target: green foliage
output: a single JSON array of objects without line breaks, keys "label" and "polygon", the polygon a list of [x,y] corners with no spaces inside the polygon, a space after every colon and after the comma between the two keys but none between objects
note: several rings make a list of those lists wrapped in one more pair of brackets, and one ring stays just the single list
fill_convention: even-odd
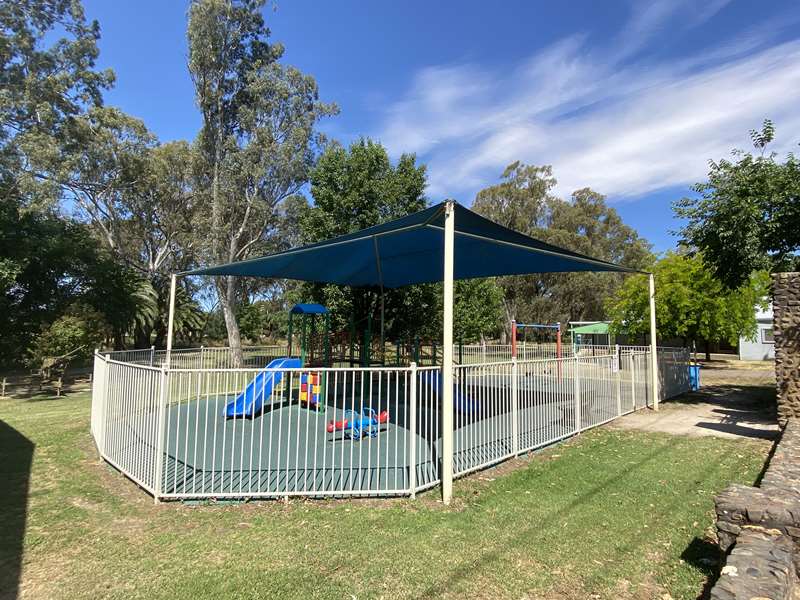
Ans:
[{"label": "green foliage", "polygon": [[63,220],[51,213],[25,210],[13,202],[0,202],[0,277],[0,364],[8,365],[21,359],[36,334],[56,318],[85,291],[90,277],[89,272],[98,260],[98,251],[95,243],[83,226]]},{"label": "green foliage", "polygon": [[85,360],[92,356],[94,349],[100,347],[104,338],[104,327],[103,316],[88,306],[76,305],[45,328],[37,335],[30,350],[29,363],[33,366],[41,365],[44,358],[62,356],[77,350],[71,357],[77,361]]},{"label": "green foliage", "polygon": [[765,154],[765,149],[774,137],[774,125],[767,119],[760,131],[750,131],[754,147],[762,151],[760,156],[738,150],[733,151],[733,160],[711,161],[707,182],[697,184],[692,188],[698,197],[684,198],[673,205],[676,215],[689,221],[681,231],[685,243],[703,252],[706,260],[727,287],[736,288],[745,283],[752,272],[759,270],[779,270],[796,268],[800,246],[800,161],[791,153],[782,164],[775,153]]},{"label": "green foliage", "polygon": [[[767,292],[768,277],[763,273],[754,274],[746,284],[735,290],[726,289],[700,254],[692,255],[670,252],[654,265],[656,293],[656,319],[659,338],[681,338],[686,341],[714,343],[724,341],[736,345],[740,336],[751,337],[756,334],[755,308],[764,298]],[[633,335],[649,334],[649,293],[647,276],[629,276],[617,294],[607,302],[608,315],[612,320],[611,331]]]},{"label": "green foliage", "polygon": [[3,41],[0,56],[0,183],[3,197],[26,207],[39,207],[53,203],[58,194],[40,174],[37,159],[40,154],[68,142],[71,121],[88,107],[101,105],[101,91],[111,86],[114,77],[111,71],[98,72],[94,68],[98,52],[99,27],[97,22],[87,23],[80,2],[60,0],[20,0],[0,3],[0,37]]},{"label": "green foliage", "polygon": [[494,278],[463,280],[455,282],[454,319],[454,339],[467,343],[474,343],[494,336],[501,327],[503,312],[503,291]]},{"label": "green foliage", "polygon": [[284,338],[287,334],[288,314],[279,303],[262,300],[240,305],[237,311],[237,318],[242,336],[254,342],[273,341],[279,338]]},{"label": "green foliage", "polygon": [[[569,202],[551,194],[556,182],[550,166],[536,166],[515,162],[507,167],[501,176],[504,181],[479,192],[472,208],[490,219],[543,241],[598,258],[641,269],[652,260],[649,244],[631,228],[623,223],[617,212],[606,204],[603,196],[587,188],[574,192]],[[624,275],[608,273],[566,273],[507,277],[498,278],[498,282],[503,290],[506,334],[511,318],[531,322],[566,322],[571,320],[604,319],[604,302],[622,283]]]},{"label": "green foliage", "polygon": [[[348,233],[410,214],[426,207],[424,192],[426,182],[425,167],[417,164],[414,155],[402,155],[396,166],[391,164],[386,149],[378,142],[362,139],[355,142],[347,149],[335,143],[328,147],[311,173],[311,190],[315,204],[302,212],[301,225],[303,241],[309,243]],[[437,286],[427,285],[385,291],[385,311],[387,340],[417,335],[438,337],[438,330],[431,326],[437,317]],[[373,331],[378,331],[380,312],[380,290],[329,285],[306,285],[304,294],[328,307],[333,315],[332,330],[347,330],[353,318],[359,331],[365,329],[367,317],[371,315],[374,322]]]}]

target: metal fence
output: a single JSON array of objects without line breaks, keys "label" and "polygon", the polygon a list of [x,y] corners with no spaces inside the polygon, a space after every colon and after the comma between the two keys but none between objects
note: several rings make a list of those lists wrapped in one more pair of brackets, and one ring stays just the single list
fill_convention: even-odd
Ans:
[{"label": "metal fence", "polygon": [[[440,483],[442,455],[442,382],[440,366],[264,370],[266,349],[248,349],[248,356],[257,356],[259,368],[187,367],[198,353],[173,354],[170,368],[140,362],[124,362],[98,353],[95,357],[91,426],[101,456],[159,499],[310,496],[409,496]],[[652,404],[649,351],[609,347],[605,352],[555,358],[485,361],[454,366],[453,471],[457,477],[557,441]],[[658,351],[661,398],[667,398],[688,390],[688,350]],[[226,363],[215,348],[201,360]]]}]

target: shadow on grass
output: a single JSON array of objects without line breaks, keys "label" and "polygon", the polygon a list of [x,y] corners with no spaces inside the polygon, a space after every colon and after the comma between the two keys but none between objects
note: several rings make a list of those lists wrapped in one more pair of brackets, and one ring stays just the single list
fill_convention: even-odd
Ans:
[{"label": "shadow on grass", "polygon": [[34,447],[32,442],[4,421],[0,421],[0,480],[2,484],[0,491],[0,513],[2,517],[0,531],[0,599],[12,599],[18,597],[23,554],[30,476]]},{"label": "shadow on grass", "polygon": [[698,596],[698,600],[707,600],[713,587],[719,576],[719,565],[721,561],[722,555],[721,551],[718,545],[708,540],[695,537],[681,554],[681,559],[693,566],[703,573],[706,578],[703,588]]}]

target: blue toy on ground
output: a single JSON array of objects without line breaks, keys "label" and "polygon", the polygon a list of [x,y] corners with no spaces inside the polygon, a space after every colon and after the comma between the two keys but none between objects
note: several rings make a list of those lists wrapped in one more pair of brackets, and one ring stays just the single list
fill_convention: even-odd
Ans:
[{"label": "blue toy on ground", "polygon": [[272,360],[247,386],[243,392],[225,406],[224,416],[228,418],[237,417],[253,417],[261,411],[262,407],[271,397],[273,389],[280,384],[283,374],[282,369],[302,367],[302,361],[297,358],[284,357]]},{"label": "blue toy on ground", "polygon": [[377,437],[380,428],[380,424],[388,422],[388,414],[385,410],[378,414],[373,408],[365,407],[361,413],[351,410],[346,410],[344,414],[345,418],[340,421],[330,421],[327,426],[327,430],[330,434],[337,430],[343,430],[346,438],[359,440],[366,435],[370,437]]}]

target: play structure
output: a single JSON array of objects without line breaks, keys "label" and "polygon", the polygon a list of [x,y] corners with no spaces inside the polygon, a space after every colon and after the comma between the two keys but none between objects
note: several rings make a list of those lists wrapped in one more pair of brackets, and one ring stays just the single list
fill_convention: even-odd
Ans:
[{"label": "play structure", "polygon": [[284,369],[302,367],[302,362],[298,359],[285,357],[273,360],[259,373],[255,377],[235,399],[226,405],[224,414],[226,418],[241,417],[253,417],[261,411],[266,399],[271,397],[274,389],[281,384]]},{"label": "play structure", "polygon": [[[324,306],[317,304],[297,304],[289,311],[287,356],[272,360],[245,388],[237,397],[226,405],[224,412],[225,418],[252,417],[260,413],[265,403],[281,383],[284,369],[331,366],[330,339],[330,313]],[[302,406],[311,409],[318,409],[322,400],[326,375],[316,371],[301,372],[299,380],[299,401]],[[294,356],[295,345],[294,340],[296,334],[299,338],[299,356]],[[287,399],[291,397],[291,390],[284,386]],[[294,321],[300,318],[299,325]]]},{"label": "play structure", "polygon": [[562,358],[562,343],[561,324],[557,323],[553,324],[519,323],[515,320],[511,320],[511,349],[513,357],[518,357],[518,349],[519,337],[523,337],[521,341],[524,349],[528,341],[529,334],[540,334],[534,337],[533,342],[539,344],[543,342],[548,343],[555,343],[555,358]]}]

